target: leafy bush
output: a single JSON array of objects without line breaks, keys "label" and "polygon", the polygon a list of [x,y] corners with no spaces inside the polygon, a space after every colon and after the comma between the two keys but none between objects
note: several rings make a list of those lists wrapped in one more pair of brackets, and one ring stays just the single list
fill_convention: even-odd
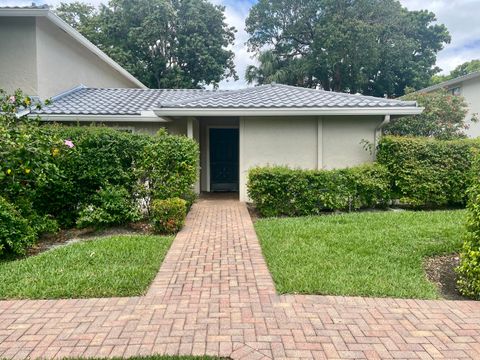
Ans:
[{"label": "leafy bush", "polygon": [[140,219],[140,213],[138,207],[133,201],[129,192],[123,187],[119,186],[107,185],[99,190],[92,198],[90,203],[84,206],[80,212],[77,221],[77,226],[81,228],[92,226],[95,227],[103,227],[111,225],[117,225],[132,222]]},{"label": "leafy bush", "polygon": [[460,256],[460,266],[456,269],[459,276],[458,283],[459,289],[463,295],[480,300],[480,157],[478,154],[475,159],[472,171],[473,173],[472,185],[468,191],[469,200],[468,202],[467,233]]},{"label": "leafy bush", "polygon": [[377,153],[377,161],[387,167],[392,179],[392,196],[403,203],[418,206],[438,206],[462,204],[466,203],[466,191],[470,182],[470,171],[472,160],[472,148],[480,148],[480,141],[467,139],[448,141],[441,141],[428,138],[414,138],[387,136],[381,139]]},{"label": "leafy bush", "polygon": [[[438,139],[449,140],[466,136],[464,132],[469,127],[464,118],[468,112],[468,104],[463,96],[453,95],[445,90],[441,90],[430,93],[411,93],[404,96],[401,100],[415,100],[421,106],[425,108],[423,112],[418,115],[402,117],[394,120],[385,127],[385,133],[390,135],[434,137]],[[476,115],[473,115],[471,121],[477,121]]]},{"label": "leafy bush", "polygon": [[143,148],[150,140],[149,135],[130,134],[110,128],[96,126],[86,127],[62,126],[47,126],[48,130],[63,139],[68,139],[74,145],[68,152],[64,151],[56,157],[56,163],[61,172],[61,176],[47,183],[36,192],[35,201],[35,206],[44,212],[57,217],[63,226],[70,226],[74,224],[78,216],[82,204],[89,203],[98,190],[108,185],[122,186],[132,195],[137,185],[137,178],[134,170],[137,161],[142,155]]},{"label": "leafy bush", "polygon": [[17,254],[24,254],[27,248],[34,243],[36,235],[34,231],[29,225],[27,220],[21,216],[21,215],[13,205],[8,202],[2,197],[0,197],[0,256],[5,252]]},{"label": "leafy bush", "polygon": [[176,197],[187,199],[192,199],[192,189],[194,184],[197,179],[199,152],[198,144],[193,140],[183,136],[169,135],[163,128],[157,134],[144,148],[138,170],[139,176],[142,180],[141,183],[146,184],[144,193],[147,197],[159,199],[166,199]]},{"label": "leafy bush", "polygon": [[252,168],[249,173],[247,186],[249,196],[262,216],[296,216],[318,214],[325,211],[338,210],[351,210],[366,207],[385,206],[390,199],[390,182],[387,169],[377,164],[368,164],[351,168],[335,170],[296,170],[283,167],[274,167]]},{"label": "leafy bush", "polygon": [[178,231],[184,226],[187,209],[187,204],[185,200],[178,198],[172,198],[168,199],[154,199],[151,203],[151,222],[156,232],[170,234]]},{"label": "leafy bush", "polygon": [[38,120],[23,116],[18,117],[18,113],[31,104],[31,99],[23,95],[21,91],[16,91],[13,95],[9,95],[0,89],[0,195],[12,200],[19,198],[26,198],[31,199],[32,192],[47,181],[58,176],[59,172],[53,161],[54,156],[52,148],[61,148],[61,139],[38,126]]}]

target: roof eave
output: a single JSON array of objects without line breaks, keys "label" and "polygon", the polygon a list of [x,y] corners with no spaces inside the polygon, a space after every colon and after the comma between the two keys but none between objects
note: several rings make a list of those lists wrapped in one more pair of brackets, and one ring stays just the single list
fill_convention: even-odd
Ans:
[{"label": "roof eave", "polygon": [[426,93],[438,90],[443,88],[447,88],[464,82],[467,81],[480,77],[480,71],[478,71],[449,80],[445,81],[441,83],[430,86],[416,91],[416,93]]},{"label": "roof eave", "polygon": [[424,108],[420,107],[393,107],[385,108],[380,108],[161,108],[152,110],[158,116],[303,116],[338,115],[416,115],[422,113]]},{"label": "roof eave", "polygon": [[101,123],[118,122],[140,122],[159,123],[170,122],[170,120],[160,117],[156,115],[151,115],[147,113],[136,115],[120,115],[98,114],[32,114],[28,116],[33,117],[38,117],[41,121],[50,122],[85,122],[90,123],[97,122]]}]

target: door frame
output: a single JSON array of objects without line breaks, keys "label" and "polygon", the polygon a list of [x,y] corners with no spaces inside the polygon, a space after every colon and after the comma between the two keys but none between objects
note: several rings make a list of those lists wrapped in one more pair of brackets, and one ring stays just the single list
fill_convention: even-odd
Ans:
[{"label": "door frame", "polygon": [[207,174],[206,178],[207,184],[207,192],[211,192],[211,177],[210,154],[210,129],[238,129],[239,137],[238,142],[239,154],[238,165],[239,169],[237,170],[240,170],[240,129],[239,125],[207,125],[206,128],[206,160]]}]

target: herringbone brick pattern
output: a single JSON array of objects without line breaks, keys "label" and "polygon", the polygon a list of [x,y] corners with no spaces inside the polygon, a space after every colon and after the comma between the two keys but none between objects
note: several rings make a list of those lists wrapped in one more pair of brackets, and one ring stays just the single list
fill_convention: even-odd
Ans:
[{"label": "herringbone brick pattern", "polygon": [[185,228],[177,236],[160,270],[147,294],[143,297],[99,299],[33,301],[0,301],[0,358],[18,358],[106,357],[157,354],[212,354],[238,359],[331,358],[354,359],[465,358],[480,359],[480,303],[465,301],[434,301],[294,295],[278,296],[267,268],[245,204],[230,200],[200,200],[191,210]]}]

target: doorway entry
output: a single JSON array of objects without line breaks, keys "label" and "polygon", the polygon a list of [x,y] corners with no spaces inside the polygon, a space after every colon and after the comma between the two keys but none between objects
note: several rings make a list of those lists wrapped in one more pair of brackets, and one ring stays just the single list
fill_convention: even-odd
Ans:
[{"label": "doorway entry", "polygon": [[209,128],[209,149],[210,171],[210,191],[214,192],[225,191],[239,191],[239,128]]}]

